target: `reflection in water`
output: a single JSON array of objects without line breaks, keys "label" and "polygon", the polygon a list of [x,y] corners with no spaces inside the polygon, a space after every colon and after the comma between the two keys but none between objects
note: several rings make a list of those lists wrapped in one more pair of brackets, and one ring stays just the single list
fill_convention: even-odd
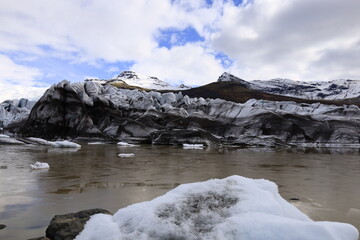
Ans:
[{"label": "reflection in water", "polygon": [[[360,178],[359,149],[298,149],[292,148],[279,150],[266,148],[209,148],[202,150],[185,150],[180,147],[144,145],[130,149],[135,155],[133,159],[123,159],[116,156],[120,153],[127,153],[129,149],[115,145],[85,145],[73,152],[68,149],[55,149],[46,147],[0,146],[0,165],[8,168],[0,168],[0,222],[8,226],[0,231],[0,239],[26,239],[43,235],[45,229],[53,215],[100,207],[114,212],[118,209],[137,202],[150,200],[183,183],[202,181],[212,178],[223,178],[234,174],[254,178],[265,178],[277,183],[281,194],[286,199],[299,199],[290,201],[315,220],[324,220],[348,222],[360,228],[360,190],[358,186]],[[47,162],[51,166],[48,171],[30,171],[28,166],[36,161]]]},{"label": "reflection in water", "polygon": [[25,211],[33,204],[8,204],[3,207],[3,210],[4,211],[0,212],[0,219],[2,220],[15,217],[17,214]]}]

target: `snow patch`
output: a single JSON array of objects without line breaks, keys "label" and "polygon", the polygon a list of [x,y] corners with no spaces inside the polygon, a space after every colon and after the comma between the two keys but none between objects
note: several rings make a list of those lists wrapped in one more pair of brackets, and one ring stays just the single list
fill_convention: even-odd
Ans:
[{"label": "snow patch", "polygon": [[34,170],[43,169],[49,169],[50,167],[48,163],[42,162],[35,162],[35,163],[30,165],[30,168]]},{"label": "snow patch", "polygon": [[279,195],[277,185],[272,182],[262,179],[253,179],[237,176],[232,176],[224,179],[216,179],[203,182],[181,185],[165,194],[151,201],[135,204],[119,210],[112,216],[101,214],[94,215],[87,223],[83,231],[77,236],[76,240],[102,239],[107,240],[144,239],[197,239],[201,240],[210,239],[275,240],[291,240],[295,239],[308,240],[357,240],[359,235],[357,229],[349,224],[330,222],[314,222],[290,203],[285,200]]}]

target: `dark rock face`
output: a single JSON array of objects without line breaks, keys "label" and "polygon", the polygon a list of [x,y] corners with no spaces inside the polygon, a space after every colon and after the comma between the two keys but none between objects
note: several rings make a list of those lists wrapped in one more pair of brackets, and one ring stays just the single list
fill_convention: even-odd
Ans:
[{"label": "dark rock face", "polygon": [[56,215],[51,221],[46,231],[46,237],[52,240],[72,240],[83,230],[86,223],[92,215],[101,213],[113,215],[109,211],[102,209],[90,209],[88,210],[80,211],[76,213],[72,213],[61,215]]},{"label": "dark rock face", "polygon": [[244,145],[263,145],[274,146],[291,143],[359,144],[360,134],[360,108],[354,105],[346,106],[325,105],[318,103],[299,103],[288,101],[283,102],[251,99],[242,104],[218,99],[191,98],[181,93],[164,93],[122,89],[90,81],[82,83],[71,84],[65,80],[49,88],[44,95],[33,108],[28,119],[20,125],[9,127],[12,131],[24,136],[33,136],[47,139],[60,138],[103,138],[109,140],[132,140],[157,144],[208,143],[224,143]]}]

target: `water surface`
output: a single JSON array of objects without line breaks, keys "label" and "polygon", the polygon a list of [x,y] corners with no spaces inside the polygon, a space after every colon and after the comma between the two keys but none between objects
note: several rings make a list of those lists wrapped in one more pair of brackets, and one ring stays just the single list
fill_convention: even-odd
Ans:
[{"label": "water surface", "polygon": [[[207,180],[213,178],[222,178],[232,175],[238,175],[254,178],[265,178],[277,183],[281,194],[286,200],[295,199],[290,201],[315,220],[348,222],[360,229],[360,155],[358,149],[306,149],[284,149],[280,150],[262,149],[244,149],[222,148],[199,150],[185,150],[179,147],[169,146],[143,145],[131,148],[118,146],[114,144],[98,145],[83,144],[81,149],[60,149],[38,146],[0,146],[0,223],[8,226],[0,231],[0,239],[15,240],[43,236],[47,226],[54,215],[67,213],[92,208],[104,208],[113,212],[130,204],[150,200],[172,189],[180,184]],[[28,166],[36,161],[47,162],[50,166],[50,170],[30,170]],[[135,153],[135,158],[117,158],[118,153]]]}]

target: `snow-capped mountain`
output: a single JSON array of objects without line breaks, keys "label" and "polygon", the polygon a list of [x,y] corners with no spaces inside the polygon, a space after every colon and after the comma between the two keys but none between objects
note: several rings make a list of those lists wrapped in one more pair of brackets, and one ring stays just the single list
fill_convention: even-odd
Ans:
[{"label": "snow-capped mountain", "polygon": [[355,98],[360,96],[360,80],[348,80],[341,79],[339,80],[311,82],[300,81],[296,81],[288,79],[280,79],[280,78],[268,80],[254,80],[249,82],[228,73],[225,73],[220,76],[218,80],[219,82],[226,81],[238,82],[242,84],[251,89],[258,90],[269,93],[274,94],[307,99],[312,99],[337,100],[349,98]]},{"label": "snow-capped mountain", "polygon": [[126,83],[127,85],[139,87],[147,89],[164,90],[175,90],[184,89],[191,88],[184,85],[181,85],[177,87],[173,86],[168,83],[157,78],[158,77],[148,76],[142,75],[132,71],[123,71],[114,79],[109,80],[110,82],[115,83],[119,81]]}]

